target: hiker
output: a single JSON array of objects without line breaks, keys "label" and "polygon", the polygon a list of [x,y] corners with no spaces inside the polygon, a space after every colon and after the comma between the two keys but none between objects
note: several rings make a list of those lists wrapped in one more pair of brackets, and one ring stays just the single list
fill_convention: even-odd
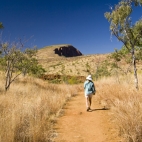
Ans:
[{"label": "hiker", "polygon": [[86,81],[84,83],[84,89],[85,93],[86,103],[87,111],[91,111],[91,108],[92,96],[95,95],[95,91],[96,92],[94,83],[93,83],[91,75],[88,75],[88,77],[86,77]]}]

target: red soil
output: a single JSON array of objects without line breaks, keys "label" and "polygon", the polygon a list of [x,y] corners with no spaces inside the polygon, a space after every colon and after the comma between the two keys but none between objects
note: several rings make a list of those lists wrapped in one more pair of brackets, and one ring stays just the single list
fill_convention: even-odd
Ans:
[{"label": "red soil", "polygon": [[66,105],[63,110],[64,110],[64,112],[63,116],[59,117],[57,121],[57,123],[54,128],[55,129],[57,133],[57,137],[55,138],[55,142],[120,142],[120,141],[115,130],[114,129],[114,124],[111,123],[109,114],[110,110],[104,110],[99,104],[96,100],[96,96],[93,96],[92,103],[92,107],[90,107],[94,110],[91,112],[87,112],[86,110],[85,99],[83,93],[81,93],[71,99]]}]

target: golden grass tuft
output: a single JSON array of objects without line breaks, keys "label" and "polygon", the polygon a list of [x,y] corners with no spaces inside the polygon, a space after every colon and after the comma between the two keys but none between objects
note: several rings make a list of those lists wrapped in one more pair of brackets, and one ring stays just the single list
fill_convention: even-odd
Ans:
[{"label": "golden grass tuft", "polygon": [[[105,79],[98,82],[96,82],[97,93],[96,96],[103,108],[104,106],[106,109],[110,109],[110,113],[112,117],[111,122],[114,122],[117,127],[119,130],[119,134],[122,138],[122,141],[125,142],[141,142],[142,138],[142,112],[141,114],[142,110],[142,82],[139,82],[139,91],[136,90],[134,84],[132,84],[131,80],[132,76],[129,76],[129,84],[127,80],[124,80],[124,78],[118,83],[115,78],[105,78]],[[142,79],[140,76],[139,80],[141,80]]]},{"label": "golden grass tuft", "polygon": [[11,141],[17,142],[26,141],[30,142],[49,141],[52,135],[51,136],[52,127],[51,123],[55,123],[55,118],[60,114],[59,112],[62,108],[65,103],[71,96],[75,95],[78,88],[72,86],[66,85],[56,85],[48,84],[48,83],[41,80],[29,77],[24,78],[22,77],[15,81],[11,86],[10,90],[6,93],[3,91],[4,80],[1,74],[0,76],[1,80],[0,85],[1,90],[0,101],[0,142],[13,142]]}]

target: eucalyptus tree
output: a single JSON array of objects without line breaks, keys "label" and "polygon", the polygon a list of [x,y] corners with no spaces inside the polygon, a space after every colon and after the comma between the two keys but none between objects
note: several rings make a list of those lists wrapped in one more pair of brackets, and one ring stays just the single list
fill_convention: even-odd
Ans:
[{"label": "eucalyptus tree", "polygon": [[[34,75],[39,77],[40,76],[45,73],[45,69],[40,65],[38,63],[37,59],[33,57],[35,57],[37,51],[36,48],[31,49],[29,48],[25,48],[24,46],[24,42],[21,41],[21,39],[18,41],[14,41],[13,43],[5,42],[0,41],[0,69],[5,71],[6,75],[5,82],[5,90],[7,91],[9,88],[12,82],[21,74],[26,75],[27,73],[30,74]],[[0,21],[0,29],[4,28],[2,23]]]},{"label": "eucalyptus tree", "polygon": [[111,11],[105,13],[105,18],[109,21],[110,25],[110,30],[112,35],[114,35],[117,39],[123,43],[126,48],[131,54],[132,59],[132,63],[134,71],[135,85],[136,89],[138,89],[138,79],[137,75],[136,58],[136,51],[139,47],[140,50],[142,46],[142,19],[140,19],[135,23],[133,24],[131,19],[131,15],[133,11],[133,7],[136,6],[142,6],[142,0],[121,0],[118,4],[113,7],[115,8],[111,8]]},{"label": "eucalyptus tree", "polygon": [[39,66],[36,58],[33,57],[35,56],[37,51],[36,49],[32,49],[28,48],[24,50],[23,45],[20,40],[19,42],[15,42],[11,44],[7,42],[3,43],[1,43],[0,48],[1,53],[0,56],[0,64],[2,68],[5,72],[6,73],[5,84],[5,90],[7,91],[10,87],[11,83],[14,82],[17,77],[22,74],[24,75],[28,73],[31,74],[38,75],[36,76],[43,74],[45,71],[40,64]]}]

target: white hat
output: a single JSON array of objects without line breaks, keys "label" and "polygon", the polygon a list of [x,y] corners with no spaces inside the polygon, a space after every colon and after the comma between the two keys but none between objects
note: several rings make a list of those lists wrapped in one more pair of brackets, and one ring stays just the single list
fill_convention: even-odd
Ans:
[{"label": "white hat", "polygon": [[91,80],[92,82],[92,78],[91,75],[87,75],[89,76],[85,78],[88,80]]}]

